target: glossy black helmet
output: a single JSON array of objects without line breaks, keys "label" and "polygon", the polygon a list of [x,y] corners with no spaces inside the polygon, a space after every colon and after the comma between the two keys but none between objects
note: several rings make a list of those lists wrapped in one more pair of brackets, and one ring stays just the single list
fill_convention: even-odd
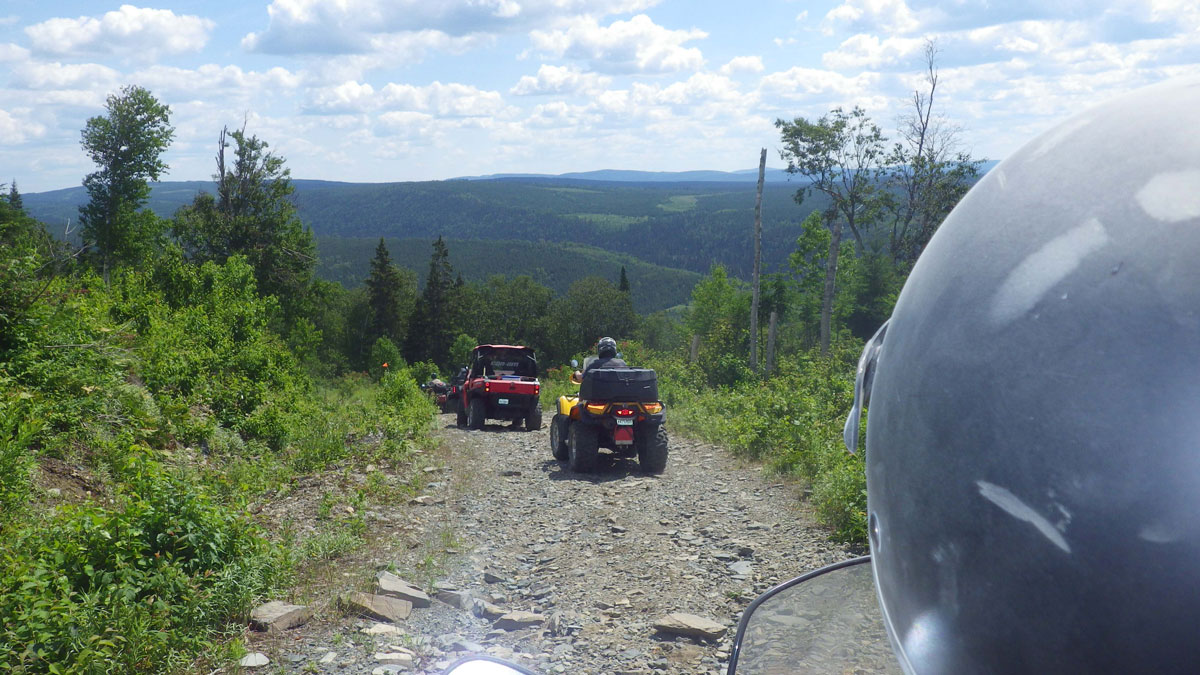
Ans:
[{"label": "glossy black helmet", "polygon": [[617,345],[615,340],[610,337],[602,337],[597,344],[597,353],[600,358],[613,358],[617,356]]},{"label": "glossy black helmet", "polygon": [[1200,283],[1200,80],[1151,86],[1084,113],[1037,138],[990,171],[948,217],[911,272],[889,323],[863,356],[862,393],[871,395],[865,446],[870,540],[877,590],[893,647],[908,672],[1153,672],[1194,670],[1200,662]]}]

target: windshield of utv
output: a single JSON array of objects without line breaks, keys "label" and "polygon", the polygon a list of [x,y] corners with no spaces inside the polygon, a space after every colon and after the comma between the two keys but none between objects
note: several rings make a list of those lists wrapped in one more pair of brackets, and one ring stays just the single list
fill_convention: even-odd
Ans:
[{"label": "windshield of utv", "polygon": [[536,377],[536,362],[532,352],[528,350],[506,349],[479,350],[473,369],[473,376],[479,376],[500,377],[505,376]]}]

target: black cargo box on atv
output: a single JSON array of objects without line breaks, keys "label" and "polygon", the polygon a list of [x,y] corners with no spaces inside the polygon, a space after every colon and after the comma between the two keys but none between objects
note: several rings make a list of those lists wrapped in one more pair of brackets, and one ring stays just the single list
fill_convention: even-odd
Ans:
[{"label": "black cargo box on atv", "polygon": [[648,402],[659,400],[656,372],[652,369],[632,368],[599,368],[591,370],[586,373],[580,386],[579,396],[583,400],[627,401]]}]

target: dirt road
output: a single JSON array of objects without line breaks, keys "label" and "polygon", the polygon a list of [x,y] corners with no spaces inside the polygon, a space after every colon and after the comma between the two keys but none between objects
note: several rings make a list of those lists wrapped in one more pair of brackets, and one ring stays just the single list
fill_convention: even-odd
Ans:
[{"label": "dirt road", "polygon": [[[481,651],[520,662],[542,673],[722,673],[739,614],[759,592],[793,576],[854,554],[830,542],[804,510],[795,486],[764,478],[759,468],[743,466],[721,449],[673,435],[667,469],[660,477],[641,474],[635,460],[605,459],[596,474],[578,475],[550,457],[547,426],[535,433],[492,424],[477,432],[455,428],[451,414],[439,417],[444,453],[426,472],[434,477],[414,503],[395,504],[395,512],[376,515],[409,541],[372,562],[441,597],[397,624],[398,633],[366,634],[377,622],[335,615],[289,631],[289,638],[262,641],[274,667],[290,672],[382,673],[391,672],[436,672],[469,651]],[[657,620],[673,612],[701,616],[729,629],[723,637],[711,640],[665,634],[652,628]],[[516,610],[535,614],[527,628],[496,617]],[[390,665],[380,654],[399,654]]]}]

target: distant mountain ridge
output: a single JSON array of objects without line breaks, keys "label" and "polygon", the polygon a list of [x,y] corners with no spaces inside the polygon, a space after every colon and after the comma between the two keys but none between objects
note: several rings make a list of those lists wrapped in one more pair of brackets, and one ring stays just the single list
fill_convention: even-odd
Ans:
[{"label": "distant mountain ridge", "polygon": [[[757,182],[757,168],[734,171],[698,170],[670,172],[607,169],[582,172],[571,172],[560,174],[512,173],[493,174],[478,176],[464,176],[454,180],[548,179],[561,179],[618,182],[653,183],[730,182],[734,183],[749,182]],[[764,182],[781,182],[796,181],[797,177],[787,173],[785,169],[767,168],[764,174]]]}]

